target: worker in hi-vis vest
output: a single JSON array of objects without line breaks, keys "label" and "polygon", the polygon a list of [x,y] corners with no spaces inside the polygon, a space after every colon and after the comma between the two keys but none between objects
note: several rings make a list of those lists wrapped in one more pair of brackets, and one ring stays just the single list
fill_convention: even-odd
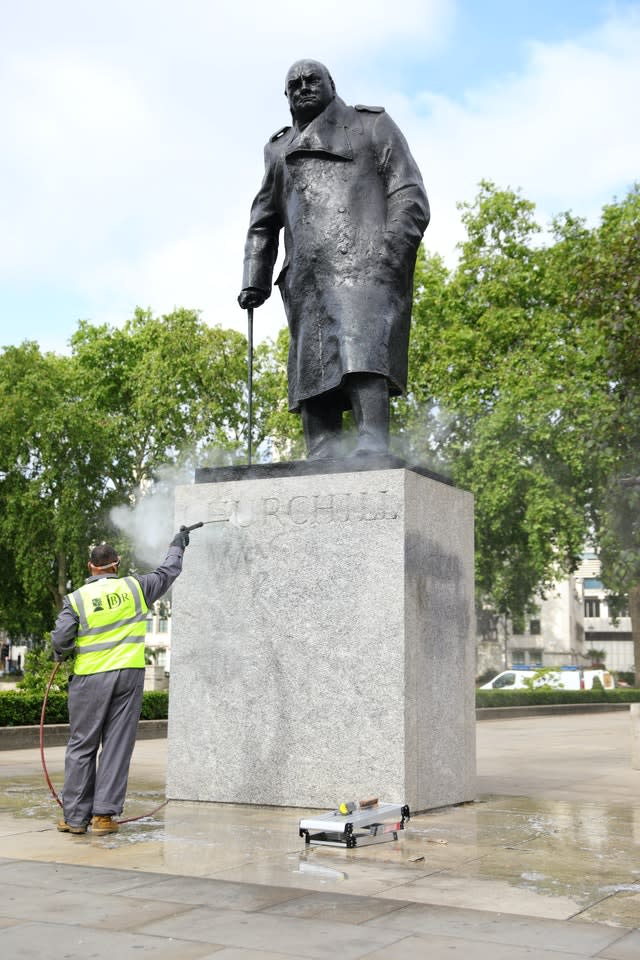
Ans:
[{"label": "worker in hi-vis vest", "polygon": [[56,661],[74,656],[73,672],[69,682],[68,701],[70,733],[65,755],[64,785],[62,795],[64,819],[58,823],[58,831],[76,834],[85,834],[90,823],[94,835],[110,834],[118,830],[117,818],[123,810],[129,771],[141,709],[144,682],[146,621],[149,608],[166,592],[181,572],[184,549],[189,543],[188,530],[181,530],[172,540],[166,559],[150,574],[123,577],[118,574],[120,559],[112,545],[102,543],[91,550],[88,566],[91,575],[82,587],[65,597],[52,634]]}]

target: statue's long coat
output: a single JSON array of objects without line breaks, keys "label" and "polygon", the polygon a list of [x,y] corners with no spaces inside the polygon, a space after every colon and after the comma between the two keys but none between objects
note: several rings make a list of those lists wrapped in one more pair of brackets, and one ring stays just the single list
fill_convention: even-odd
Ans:
[{"label": "statue's long coat", "polygon": [[347,373],[370,372],[387,376],[392,394],[402,392],[406,385],[413,274],[417,249],[429,219],[429,207],[421,176],[400,130],[382,108],[348,107],[338,97],[302,131],[289,127],[273,136],[265,148],[265,177],[252,207],[245,252],[243,288],[253,287],[270,293],[280,230],[285,230],[285,262],[277,279],[286,311],[291,336],[288,368],[289,408],[297,412],[301,401],[338,387]]}]

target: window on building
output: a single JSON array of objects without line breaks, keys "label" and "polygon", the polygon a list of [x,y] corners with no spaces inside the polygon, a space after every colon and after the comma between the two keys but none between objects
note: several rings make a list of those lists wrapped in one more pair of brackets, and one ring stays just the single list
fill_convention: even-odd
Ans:
[{"label": "window on building", "polygon": [[146,620],[146,633],[149,634],[153,632],[153,617],[148,617]]},{"label": "window on building", "polygon": [[632,632],[620,631],[616,632],[612,631],[611,632],[589,631],[587,635],[589,646],[602,648],[604,644],[623,642],[632,642]]},{"label": "window on building", "polygon": [[596,618],[600,617],[600,599],[596,597],[589,597],[584,599],[584,616],[590,618]]},{"label": "window on building", "polygon": [[624,596],[611,594],[607,598],[607,604],[609,617],[613,619],[615,618],[628,617],[629,615],[629,610],[628,599]]},{"label": "window on building", "polygon": [[159,619],[158,624],[158,633],[168,633],[168,619]]},{"label": "window on building", "polygon": [[530,635],[541,635],[541,621],[538,619],[533,619],[529,621],[529,631]]},{"label": "window on building", "polygon": [[534,648],[513,648],[511,651],[511,667],[522,666],[528,667],[540,665],[541,651]]}]

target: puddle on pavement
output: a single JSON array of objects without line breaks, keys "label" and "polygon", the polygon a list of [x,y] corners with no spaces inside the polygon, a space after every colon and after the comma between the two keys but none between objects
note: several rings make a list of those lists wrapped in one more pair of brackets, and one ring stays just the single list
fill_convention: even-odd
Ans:
[{"label": "puddle on pavement", "polygon": [[[150,845],[145,869],[154,869],[154,862],[183,865],[175,872],[212,874],[248,862],[283,870],[283,859],[294,884],[296,877],[331,887],[355,876],[353,867],[363,874],[376,868],[376,876],[393,875],[400,883],[410,884],[416,879],[455,876],[469,881],[496,881],[546,897],[563,897],[577,904],[576,914],[589,920],[640,925],[640,806],[580,802],[531,800],[525,797],[484,797],[481,802],[441,809],[412,817],[397,841],[348,850],[304,846],[298,835],[298,820],[309,811],[176,801],[157,811],[164,798],[159,790],[133,782],[123,816],[145,818],[122,826],[119,833],[89,840],[93,846],[114,850]],[[52,825],[60,817],[60,809],[40,776],[0,783],[0,814],[18,821]],[[88,838],[72,838],[80,844]]]}]

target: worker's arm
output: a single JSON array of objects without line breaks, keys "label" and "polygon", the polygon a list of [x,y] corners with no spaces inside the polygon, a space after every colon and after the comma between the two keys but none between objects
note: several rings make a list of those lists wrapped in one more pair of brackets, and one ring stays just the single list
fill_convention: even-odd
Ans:
[{"label": "worker's arm", "polygon": [[51,634],[52,643],[54,648],[54,661],[62,661],[73,655],[75,647],[79,623],[79,618],[66,597]]},{"label": "worker's arm", "polygon": [[182,571],[182,561],[185,548],[172,543],[169,548],[168,553],[164,561],[151,573],[143,575],[136,575],[136,579],[140,582],[145,600],[149,607],[165,593]]}]

